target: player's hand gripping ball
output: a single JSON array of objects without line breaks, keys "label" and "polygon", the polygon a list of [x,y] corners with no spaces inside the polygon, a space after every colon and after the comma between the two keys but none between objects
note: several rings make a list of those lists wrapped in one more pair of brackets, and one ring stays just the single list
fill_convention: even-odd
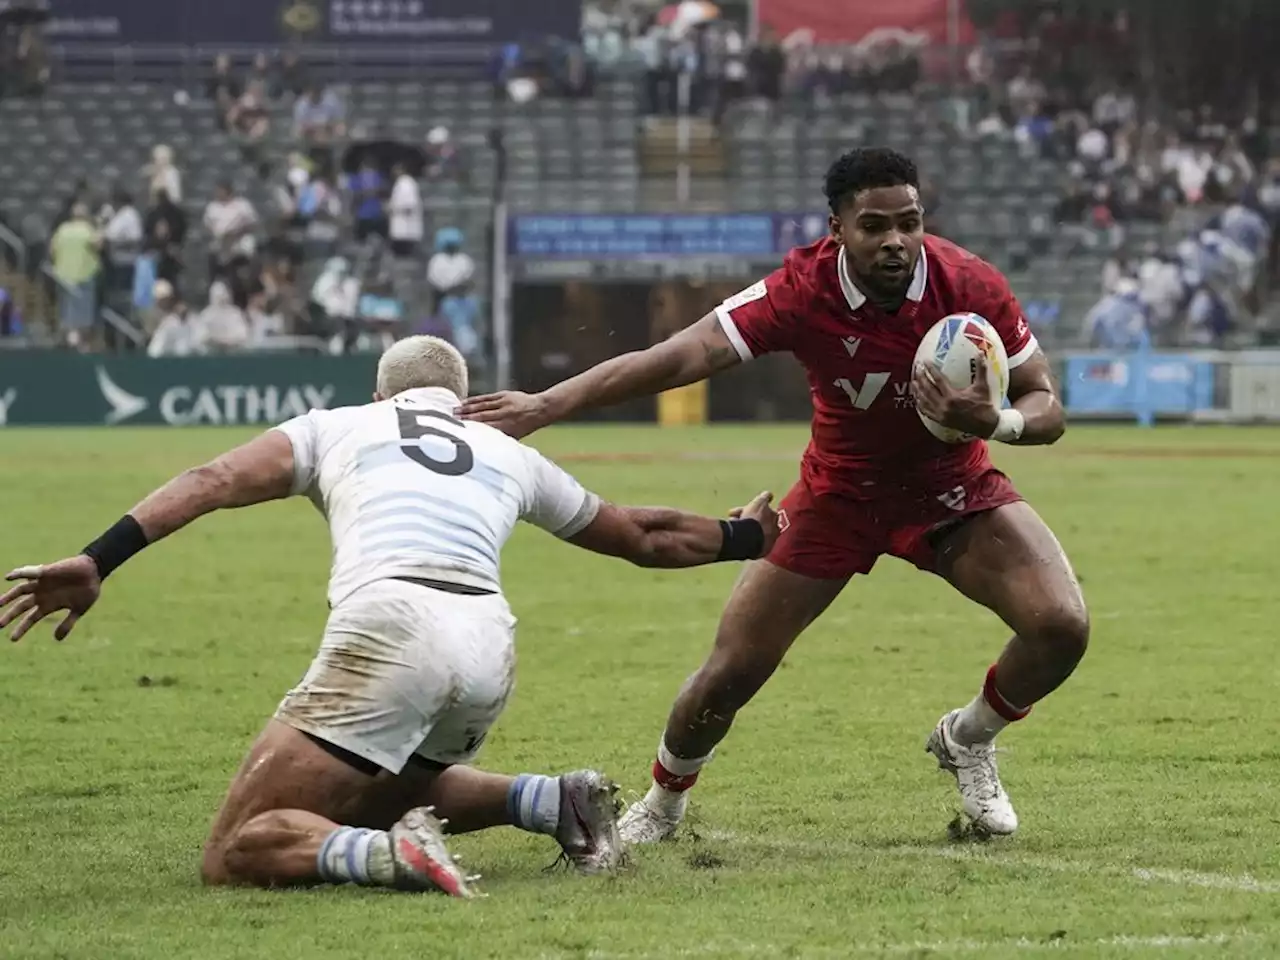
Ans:
[{"label": "player's hand gripping ball", "polygon": [[[918,347],[915,357],[916,376],[926,378],[925,389],[915,388],[917,411],[924,426],[938,439],[948,443],[962,443],[990,433],[974,432],[987,425],[993,430],[1008,390],[1009,370],[1007,353],[998,333],[988,321],[975,313],[961,313],[944,317],[926,333]],[[976,382],[983,375],[986,383]]]}]

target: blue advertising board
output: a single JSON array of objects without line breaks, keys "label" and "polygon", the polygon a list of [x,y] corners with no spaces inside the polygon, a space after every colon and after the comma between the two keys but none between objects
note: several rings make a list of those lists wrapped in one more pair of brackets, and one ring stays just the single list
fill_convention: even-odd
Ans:
[{"label": "blue advertising board", "polygon": [[511,219],[507,246],[512,257],[528,259],[610,260],[655,258],[724,257],[780,259],[789,249],[810,243],[826,234],[828,227],[825,213],[765,213],[713,215],[521,215]]},{"label": "blue advertising board", "polygon": [[56,40],[164,44],[239,45],[276,44],[286,41],[400,44],[461,41],[499,43],[551,36],[577,37],[581,24],[581,0],[328,0],[113,0],[51,0],[51,16],[46,32]]},{"label": "blue advertising board", "polygon": [[1151,416],[1183,414],[1214,408],[1214,368],[1212,363],[1192,355],[1137,351],[1132,353],[1070,355],[1065,360],[1064,388],[1067,414],[1105,416],[1129,416],[1147,419]]}]

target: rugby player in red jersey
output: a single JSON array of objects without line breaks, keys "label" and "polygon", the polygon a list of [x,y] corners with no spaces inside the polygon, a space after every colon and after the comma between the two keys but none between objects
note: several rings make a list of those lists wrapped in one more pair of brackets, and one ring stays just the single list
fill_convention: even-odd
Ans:
[{"label": "rugby player in red jersey", "polygon": [[[629,842],[649,842],[672,836],[685,814],[688,790],[741,709],[772,675],[796,637],[828,607],[853,575],[868,573],[881,555],[896,556],[947,579],[963,595],[995,612],[1014,633],[970,704],[944,714],[926,743],[942,769],[955,774],[965,813],[981,833],[1010,834],[1018,820],[998,775],[993,739],[1070,676],[1086,650],[1090,624],[1078,582],[1055,536],[990,460],[985,439],[946,445],[927,432],[915,412],[978,437],[1024,445],[1051,444],[1064,433],[1064,413],[1050,369],[1003,274],[968,251],[925,231],[914,162],[891,149],[867,148],[846,153],[829,168],[824,189],[830,205],[830,237],[790,253],[778,271],[729,299],[695,324],[662,343],[614,358],[536,395],[508,392],[467,400],[461,413],[519,437],[575,413],[686,385],[769,352],[790,351],[806,369],[814,407],[811,441],[803,457],[799,480],[783,501],[778,515],[783,532],[767,558],[745,568],[722,614],[713,650],[679,694],[660,744],[650,791],[623,816],[622,835]],[[931,367],[914,368],[915,349],[932,324],[953,312],[977,312],[998,330],[1010,359],[1009,408],[1001,412],[980,375],[972,387],[956,390]]]}]

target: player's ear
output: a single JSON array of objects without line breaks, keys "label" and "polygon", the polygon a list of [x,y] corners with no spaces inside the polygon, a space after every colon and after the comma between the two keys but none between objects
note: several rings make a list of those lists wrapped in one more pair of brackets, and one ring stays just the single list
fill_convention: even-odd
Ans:
[{"label": "player's ear", "polygon": [[372,396],[374,402],[380,402],[385,399],[381,394],[375,391]]},{"label": "player's ear", "polygon": [[842,236],[842,224],[840,218],[832,212],[829,216],[829,226],[832,237],[839,243],[843,243]]}]

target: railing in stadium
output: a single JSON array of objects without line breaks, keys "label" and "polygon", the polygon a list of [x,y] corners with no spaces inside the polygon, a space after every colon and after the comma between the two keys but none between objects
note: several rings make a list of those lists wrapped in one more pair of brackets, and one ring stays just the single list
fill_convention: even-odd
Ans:
[{"label": "railing in stadium", "polygon": [[[246,62],[265,49],[262,45],[176,45],[154,44],[113,45],[82,42],[52,43],[50,51],[60,82],[168,82],[191,86],[205,79],[217,54],[227,54],[236,62]],[[390,81],[477,77],[493,56],[495,46],[485,43],[424,44],[408,46],[373,46],[322,44],[290,46],[315,78],[353,82],[364,80]]]}]

